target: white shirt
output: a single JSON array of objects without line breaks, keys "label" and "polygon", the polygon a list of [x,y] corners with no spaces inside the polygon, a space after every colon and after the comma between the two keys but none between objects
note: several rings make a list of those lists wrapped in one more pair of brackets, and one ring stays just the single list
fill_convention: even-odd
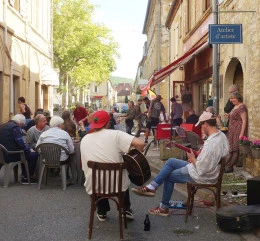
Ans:
[{"label": "white shirt", "polygon": [[229,145],[226,135],[219,131],[218,132],[211,135],[208,138],[204,143],[203,147],[201,152],[197,158],[196,167],[195,165],[191,163],[187,165],[189,173],[189,174],[194,181],[200,183],[215,183],[217,180],[219,173],[220,169],[220,165],[218,165],[219,162],[221,158],[227,156],[229,151]]},{"label": "white shirt", "polygon": [[[57,127],[53,127],[48,130],[42,133],[39,138],[37,142],[36,147],[41,144],[44,143],[52,143],[60,145],[67,149],[70,152],[68,153],[73,153],[74,151],[74,147],[73,142],[71,138],[67,132]],[[67,159],[68,157],[64,151],[61,152],[61,157],[60,161],[63,161]]]},{"label": "white shirt", "polygon": [[[92,194],[92,169],[88,168],[87,163],[89,160],[99,162],[105,162],[114,163],[123,162],[122,154],[128,152],[131,145],[132,140],[135,137],[124,132],[117,130],[102,129],[102,130],[88,134],[81,139],[81,144],[80,148],[81,150],[82,168],[85,174],[86,179],[85,182],[85,187],[88,194]],[[123,176],[122,189],[123,191],[127,190],[130,183],[128,176],[128,172],[124,170]]]}]

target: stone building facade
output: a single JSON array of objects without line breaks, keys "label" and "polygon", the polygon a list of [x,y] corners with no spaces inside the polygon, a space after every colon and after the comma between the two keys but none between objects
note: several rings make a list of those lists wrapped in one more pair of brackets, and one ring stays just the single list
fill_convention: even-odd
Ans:
[{"label": "stone building facade", "polygon": [[[144,25],[143,30],[143,34],[147,34],[147,41],[145,44],[145,57],[142,62],[142,78],[149,80],[152,75],[166,65],[169,64],[169,32],[165,25],[165,21],[167,17],[170,6],[171,0],[163,0],[165,1],[157,0],[150,0],[148,2]],[[151,89],[158,94],[164,92],[168,93],[169,88],[168,83],[164,81]],[[162,102],[166,106],[169,99],[169,95],[167,94]]]},{"label": "stone building facade", "polygon": [[[179,96],[180,102],[182,93],[188,92],[192,94],[191,107],[200,115],[207,106],[212,105],[214,96],[213,79],[213,66],[212,47],[208,44],[209,32],[209,24],[213,24],[212,1],[208,0],[191,1],[185,0],[175,0],[168,2],[164,1],[165,8],[162,12],[161,19],[161,24],[165,29],[165,33],[161,32],[161,47],[156,46],[158,43],[152,30],[158,20],[158,11],[159,1],[149,1],[146,14],[146,19],[144,25],[144,33],[147,34],[147,53],[140,63],[141,67],[145,69],[146,78],[150,79],[151,75],[156,75],[156,68],[158,60],[158,48],[162,49],[161,69],[163,70],[176,61],[176,64],[171,72],[162,80],[156,81],[152,81],[151,88],[165,97],[174,96]],[[224,107],[229,97],[228,89],[231,84],[237,84],[244,98],[244,102],[248,109],[248,132],[247,134],[250,139],[260,139],[259,109],[258,104],[260,97],[258,90],[260,86],[259,80],[260,76],[259,68],[260,62],[259,23],[260,25],[260,0],[253,1],[247,0],[242,1],[236,0],[219,0],[218,8],[219,14],[219,24],[242,24],[243,34],[243,43],[237,44],[219,44],[219,57],[218,61],[219,73],[218,87],[219,93],[218,99],[219,107],[217,111],[220,115],[224,116]],[[168,105],[168,97],[163,104]]]},{"label": "stone building facade", "polygon": [[18,1],[10,0],[1,0],[0,3],[0,114],[0,123],[7,121],[12,115],[16,114],[19,110],[17,103],[18,97],[23,96],[33,112],[38,108],[50,109],[52,112],[52,107],[53,85],[58,85],[58,77],[54,70],[51,68],[53,55],[52,46],[52,0],[40,0],[36,1],[28,0],[22,0]]},{"label": "stone building facade", "polygon": [[260,116],[260,109],[259,104],[260,100],[260,96],[259,92],[260,88],[260,34],[259,30],[260,22],[260,0],[251,1],[247,0],[242,1],[236,0],[228,0],[221,3],[219,10],[224,13],[220,13],[219,20],[220,18],[219,24],[242,24],[243,34],[243,44],[226,44],[220,45],[220,75],[223,80],[223,98],[220,103],[221,108],[219,113],[223,113],[223,105],[229,97],[228,90],[228,86],[233,83],[238,85],[239,89],[243,96],[244,102],[248,109],[248,136],[252,139],[260,139],[260,124],[259,120]]},{"label": "stone building facade", "polygon": [[[139,68],[145,67],[148,71],[146,76],[152,75],[152,81],[147,85],[153,89],[157,89],[162,96],[169,96],[169,90],[171,96],[182,96],[178,99],[181,101],[184,93],[190,93],[192,97],[190,102],[188,108],[192,108],[200,115],[206,107],[213,104],[213,97],[215,97],[213,82],[213,52],[212,47],[209,43],[209,24],[214,24],[214,14],[212,10],[212,0],[200,0],[196,1],[182,0],[172,0],[165,19],[161,19],[162,23],[169,32],[168,38],[169,48],[165,48],[165,55],[171,60],[162,62],[161,70],[153,73],[147,64],[152,62],[151,58],[156,55],[149,55],[149,49],[154,50],[161,48],[155,45],[159,43],[150,41],[149,33],[147,30],[148,53],[140,64]],[[224,118],[224,107],[230,96],[228,89],[230,85],[235,84],[239,87],[239,91],[243,96],[243,101],[248,109],[248,130],[246,134],[250,140],[260,140],[260,111],[259,107],[260,97],[259,91],[260,87],[260,43],[259,38],[260,12],[260,0],[250,1],[252,0],[218,0],[218,24],[241,24],[243,42],[236,44],[218,44],[218,54],[217,65],[219,72],[219,78],[217,81],[217,89],[219,93],[216,96],[219,108],[217,112]],[[244,167],[254,175],[259,175],[259,166],[255,165],[260,161],[249,155],[245,159]],[[154,25],[148,24],[157,21],[159,15],[152,15],[153,11],[148,7],[145,15],[154,18],[154,20],[145,21],[145,27]],[[158,87],[160,85],[169,87],[168,88]],[[154,1],[149,1],[148,5],[152,3]],[[169,104],[167,99],[165,105]]]}]

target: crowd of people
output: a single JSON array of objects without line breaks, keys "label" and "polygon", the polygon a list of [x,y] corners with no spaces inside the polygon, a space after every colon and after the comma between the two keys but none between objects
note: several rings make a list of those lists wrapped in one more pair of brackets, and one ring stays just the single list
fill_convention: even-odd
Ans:
[{"label": "crowd of people", "polygon": [[[88,160],[99,162],[123,162],[122,153],[127,153],[132,146],[141,152],[148,141],[148,137],[160,122],[169,123],[173,126],[179,126],[184,122],[201,127],[202,132],[206,138],[201,152],[196,158],[193,152],[187,152],[188,161],[170,158],[157,176],[150,184],[140,187],[135,187],[131,190],[137,194],[147,196],[154,196],[159,187],[164,184],[162,201],[158,207],[148,210],[152,215],[169,216],[169,202],[171,198],[175,183],[195,182],[212,183],[216,181],[219,171],[219,160],[227,154],[226,172],[231,172],[239,157],[238,140],[247,133],[247,110],[237,86],[233,85],[229,87],[230,97],[225,107],[225,116],[228,120],[228,131],[227,136],[219,130],[223,125],[223,121],[212,106],[208,107],[199,117],[191,107],[188,116],[184,117],[184,112],[181,104],[173,97],[169,100],[171,104],[170,120],[162,102],[162,96],[158,95],[152,100],[146,97],[138,99],[136,106],[132,100],[128,102],[128,109],[124,117],[126,132],[115,130],[115,126],[119,121],[116,108],[112,109],[111,113],[101,110],[95,112],[88,111],[78,102],[72,116],[70,111],[64,111],[61,116],[50,116],[50,112],[42,109],[37,109],[33,119],[31,119],[32,112],[22,96],[18,100],[20,113],[15,115],[10,121],[0,125],[0,144],[4,146],[10,151],[23,150],[29,166],[29,172],[31,183],[37,183],[36,169],[38,157],[36,150],[37,146],[43,143],[53,143],[61,145],[67,149],[70,154],[74,152],[73,141],[80,130],[84,132],[80,143],[82,167],[85,174],[85,185],[87,193],[91,194],[91,172],[87,165]],[[123,189],[126,193],[124,201],[128,218],[133,220],[129,191],[129,181],[127,173],[124,173],[123,184]],[[110,208],[107,198],[97,203],[97,216],[100,221],[105,221]],[[20,157],[15,155],[9,156],[5,154],[5,162],[17,161]],[[23,165],[21,182],[28,185],[28,178]],[[146,120],[144,139],[139,138],[142,130],[142,122],[144,115]],[[62,152],[60,162],[67,159],[66,153]],[[133,136],[132,131],[135,121],[138,128]],[[27,133],[24,139],[22,128]]]}]

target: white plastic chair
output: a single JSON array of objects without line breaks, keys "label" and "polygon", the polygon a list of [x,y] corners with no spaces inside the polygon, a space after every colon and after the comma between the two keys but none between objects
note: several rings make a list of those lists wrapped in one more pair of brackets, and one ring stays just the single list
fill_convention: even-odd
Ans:
[{"label": "white plastic chair", "polygon": [[[14,170],[14,178],[17,183],[18,181],[18,173],[22,172],[21,171],[21,164],[23,163],[25,166],[26,171],[28,179],[29,185],[30,183],[30,178],[28,164],[23,151],[22,150],[18,151],[8,151],[4,146],[0,144],[0,165],[3,165],[4,167],[4,186],[2,187],[7,187],[9,186],[11,171]],[[9,163],[5,161],[5,157],[4,153],[7,155],[18,155],[17,157],[17,161],[13,162],[9,162]],[[18,165],[19,169],[17,167]]]},{"label": "white plastic chair", "polygon": [[[74,184],[76,184],[76,167],[74,162],[73,164],[73,158],[70,158],[70,155],[67,149],[57,144],[51,143],[43,143],[39,145],[38,145],[36,149],[40,156],[40,162],[41,168],[40,166],[39,184],[38,189],[42,188],[41,187],[41,184],[44,172],[44,170],[45,172],[45,185],[47,181],[47,169],[46,172],[45,169],[51,168],[61,168],[62,180],[62,186],[63,190],[66,190],[66,173],[68,165],[70,165]],[[68,159],[64,161],[60,161],[61,151],[63,151],[68,155]]]}]

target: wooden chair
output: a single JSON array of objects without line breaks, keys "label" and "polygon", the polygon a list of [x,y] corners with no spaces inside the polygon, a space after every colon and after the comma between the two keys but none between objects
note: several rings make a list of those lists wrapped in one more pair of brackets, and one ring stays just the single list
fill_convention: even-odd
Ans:
[{"label": "wooden chair", "polygon": [[152,139],[145,147],[143,151],[143,155],[146,156],[148,151],[150,147],[152,142],[154,141]]},{"label": "wooden chair", "polygon": [[[76,184],[76,169],[74,161],[69,153],[67,149],[60,145],[52,143],[43,143],[39,145],[38,145],[36,149],[40,156],[40,165],[41,165],[39,177],[39,182],[38,189],[42,188],[41,187],[41,184],[44,172],[45,172],[45,185],[47,182],[47,170],[45,170],[45,168],[50,169],[61,168],[62,186],[63,190],[66,190],[66,175],[68,164],[71,168],[72,174],[74,184]],[[68,159],[64,161],[60,161],[61,152],[62,150],[65,152],[68,157]]]},{"label": "wooden chair", "polygon": [[122,189],[123,170],[127,168],[127,163],[124,162],[120,163],[103,163],[88,161],[88,167],[92,169],[92,194],[90,195],[91,199],[91,205],[89,225],[89,233],[88,238],[91,239],[92,233],[94,214],[96,208],[96,204],[102,199],[106,198],[114,201],[117,207],[118,213],[120,232],[120,239],[123,239],[123,227],[122,217],[124,220],[124,225],[126,229],[127,227],[126,216],[125,211],[125,207],[123,203],[125,193]]},{"label": "wooden chair", "polygon": [[221,187],[224,170],[225,169],[226,157],[222,157],[220,161],[219,160],[220,170],[219,175],[216,183],[212,184],[193,183],[189,182],[187,184],[187,193],[188,191],[187,206],[185,220],[186,223],[189,215],[191,215],[193,209],[194,197],[195,193],[196,195],[197,190],[202,189],[207,189],[213,192],[215,199],[216,203],[216,207],[217,209],[220,208],[221,204],[220,196],[221,192]]},{"label": "wooden chair", "polygon": [[[4,187],[8,187],[9,184],[11,171],[14,170],[14,178],[17,183],[18,181],[18,170],[17,165],[21,170],[21,164],[24,164],[25,166],[25,167],[29,185],[30,183],[30,177],[29,172],[28,163],[22,150],[18,151],[8,151],[4,146],[0,144],[0,170],[2,165],[4,166]],[[18,160],[20,160],[21,161],[9,162],[9,163],[5,161],[5,155],[16,155]]]}]

